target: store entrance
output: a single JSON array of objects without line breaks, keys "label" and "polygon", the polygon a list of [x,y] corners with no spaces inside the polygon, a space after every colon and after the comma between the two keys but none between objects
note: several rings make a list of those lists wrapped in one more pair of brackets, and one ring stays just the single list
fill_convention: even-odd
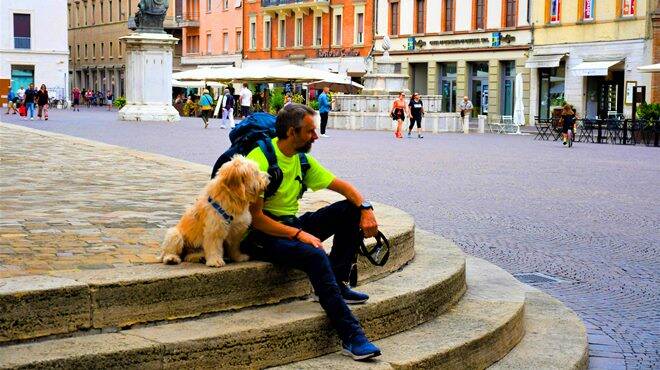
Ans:
[{"label": "store entrance", "polygon": [[475,117],[481,114],[488,114],[488,106],[489,84],[488,80],[489,76],[489,66],[487,62],[475,62],[470,64],[470,72],[469,79],[470,95],[469,95],[474,107],[472,116]]}]

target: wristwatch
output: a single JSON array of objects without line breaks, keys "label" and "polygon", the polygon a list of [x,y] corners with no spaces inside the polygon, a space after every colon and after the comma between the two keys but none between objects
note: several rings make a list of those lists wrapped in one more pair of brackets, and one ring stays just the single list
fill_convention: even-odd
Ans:
[{"label": "wristwatch", "polygon": [[358,207],[359,209],[364,210],[370,209],[372,210],[374,209],[372,205],[369,201],[363,201]]}]

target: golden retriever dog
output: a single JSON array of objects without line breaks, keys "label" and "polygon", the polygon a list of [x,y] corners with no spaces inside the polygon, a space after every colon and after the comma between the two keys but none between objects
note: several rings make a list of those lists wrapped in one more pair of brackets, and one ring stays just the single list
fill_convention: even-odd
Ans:
[{"label": "golden retriever dog", "polygon": [[256,163],[237,154],[228,162],[222,165],[215,178],[208,183],[192,207],[188,208],[177,225],[168,230],[162,245],[163,251],[159,260],[166,264],[179,264],[182,259],[188,262],[200,262],[203,256],[207,266],[216,267],[224,266],[223,255],[223,246],[226,246],[228,256],[235,262],[247,261],[250,257],[240,252],[240,242],[251,222],[251,215],[249,211],[249,204],[255,202],[269,183],[267,174],[260,171]]}]

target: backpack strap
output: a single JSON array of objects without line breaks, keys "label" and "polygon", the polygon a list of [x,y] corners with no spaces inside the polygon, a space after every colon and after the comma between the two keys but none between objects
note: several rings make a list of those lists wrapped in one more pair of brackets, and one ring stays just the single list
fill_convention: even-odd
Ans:
[{"label": "backpack strap", "polygon": [[301,167],[301,172],[302,178],[300,179],[299,180],[302,186],[301,190],[298,196],[298,199],[301,199],[303,195],[307,190],[308,189],[305,183],[304,184],[304,179],[308,170],[310,169],[310,165],[306,155],[304,154],[306,153],[298,153]]},{"label": "backpack strap", "polygon": [[274,195],[281,184],[283,178],[283,174],[281,170],[278,165],[276,156],[274,148],[270,139],[266,139],[264,140],[259,140],[257,144],[264,154],[268,162],[268,168],[267,172],[270,176],[270,182],[265,191],[264,197],[268,198]]}]

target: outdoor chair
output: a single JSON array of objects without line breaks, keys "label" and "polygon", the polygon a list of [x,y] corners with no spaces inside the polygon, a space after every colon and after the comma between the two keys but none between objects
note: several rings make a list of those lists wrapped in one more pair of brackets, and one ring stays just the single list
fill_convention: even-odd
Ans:
[{"label": "outdoor chair", "polygon": [[594,143],[594,138],[593,138],[595,126],[594,124],[594,120],[584,118],[586,119],[579,120],[577,124],[577,130],[576,141],[581,142],[589,142]]},{"label": "outdoor chair", "polygon": [[622,143],[622,132],[621,121],[614,119],[607,119],[606,123],[606,140],[611,144],[616,144],[617,142]]},{"label": "outdoor chair", "polygon": [[503,132],[506,133],[515,133],[517,130],[517,126],[513,121],[513,116],[507,115],[501,117],[502,119]]},{"label": "outdoor chair", "polygon": [[536,123],[535,126],[537,130],[537,134],[535,135],[534,140],[549,140],[550,135],[549,131],[550,129],[549,120],[545,119],[542,119],[537,116],[535,119]]},{"label": "outdoor chair", "polygon": [[498,134],[505,133],[504,126],[501,122],[496,122],[490,121],[489,124],[488,123],[490,133],[496,133]]},{"label": "outdoor chair", "polygon": [[553,141],[556,141],[560,139],[562,135],[562,125],[560,119],[561,118],[556,117],[550,119],[550,132],[553,137]]}]

